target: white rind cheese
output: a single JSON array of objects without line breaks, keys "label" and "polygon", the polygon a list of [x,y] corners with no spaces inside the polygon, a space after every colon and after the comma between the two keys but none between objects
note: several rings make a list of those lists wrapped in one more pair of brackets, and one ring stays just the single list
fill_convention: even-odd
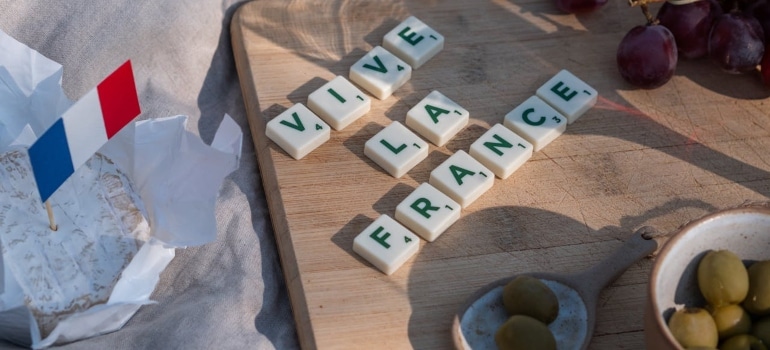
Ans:
[{"label": "white rind cheese", "polygon": [[26,150],[19,148],[0,155],[0,246],[4,262],[23,290],[26,304],[35,318],[42,338],[46,337],[62,319],[73,313],[85,310],[94,305],[106,303],[122,271],[149,237],[149,225],[142,214],[141,203],[128,178],[106,157],[96,154],[69,179],[50,199],[58,229],[53,232],[49,227],[47,213],[38,193]]}]

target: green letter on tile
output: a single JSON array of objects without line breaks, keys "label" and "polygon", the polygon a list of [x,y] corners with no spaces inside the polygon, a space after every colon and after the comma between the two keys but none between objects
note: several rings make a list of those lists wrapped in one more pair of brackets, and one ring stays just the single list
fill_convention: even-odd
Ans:
[{"label": "green letter on tile", "polygon": [[536,121],[529,119],[529,114],[533,113],[536,110],[533,108],[527,108],[522,115],[524,122],[530,125],[537,126],[542,125],[546,120],[546,118],[542,116]]},{"label": "green letter on tile", "polygon": [[363,67],[372,70],[382,73],[387,73],[387,69],[382,62],[379,57],[375,55],[373,58],[377,66],[373,66],[367,63],[363,65]]},{"label": "green letter on tile", "polygon": [[431,202],[426,198],[420,198],[410,205],[410,207],[426,218],[428,219],[432,216],[427,211],[437,211],[441,208],[431,206]]},{"label": "green letter on tile", "polygon": [[285,120],[280,121],[280,124],[284,125],[297,130],[301,132],[305,130],[305,128],[297,113],[296,112],[292,113],[292,114],[295,124],[293,124]]},{"label": "green letter on tile", "polygon": [[498,141],[497,143],[493,142],[485,142],[483,145],[491,150],[498,155],[501,156],[503,155],[503,152],[498,149],[498,147],[505,148],[512,148],[513,146],[512,144],[505,140],[503,138],[496,134],[492,136]]},{"label": "green letter on tile", "polygon": [[416,32],[412,32],[407,35],[411,28],[407,26],[403,30],[398,33],[398,36],[405,40],[405,41],[413,46],[417,45],[424,37],[420,36],[416,38],[414,37],[418,34]]},{"label": "green letter on tile", "polygon": [[385,241],[390,237],[390,233],[386,232],[381,236],[379,234],[383,231],[384,227],[380,226],[370,235],[370,237],[387,249],[390,248],[390,244],[389,244]]},{"label": "green letter on tile", "polygon": [[463,184],[463,182],[462,178],[468,175],[475,175],[475,172],[470,171],[466,169],[453,165],[449,165],[451,166],[449,168],[459,186]]},{"label": "green letter on tile", "polygon": [[405,144],[400,145],[398,148],[395,147],[388,142],[384,139],[383,139],[379,142],[382,144],[388,149],[395,154],[398,154],[408,146]]},{"label": "green letter on tile", "polygon": [[438,122],[438,117],[442,114],[447,114],[451,113],[447,110],[441,108],[426,104],[425,107],[426,112],[427,112],[435,124],[439,123]]},{"label": "green letter on tile", "polygon": [[558,96],[567,101],[571,100],[576,94],[577,96],[577,91],[570,91],[569,87],[565,86],[563,89],[559,90],[559,89],[563,84],[564,83],[560,81],[550,89]]}]

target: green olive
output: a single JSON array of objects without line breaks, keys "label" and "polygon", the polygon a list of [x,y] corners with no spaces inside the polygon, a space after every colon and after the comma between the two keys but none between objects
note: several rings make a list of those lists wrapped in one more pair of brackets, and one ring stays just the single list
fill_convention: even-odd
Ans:
[{"label": "green olive", "polygon": [[718,343],[718,334],[717,327],[712,317],[705,309],[699,308],[686,308],[675,311],[669,320],[668,325],[672,334],[682,347],[686,348],[695,347],[703,347],[716,348]]},{"label": "green olive", "polygon": [[552,350],[556,350],[556,342],[552,333],[546,324],[534,318],[524,315],[514,315],[509,318],[498,330],[495,335],[495,339],[498,349],[503,350],[535,349]]},{"label": "green olive", "polygon": [[751,332],[751,320],[750,315],[739,305],[734,304],[716,308],[711,311],[711,314],[717,327],[719,339],[726,339],[739,334],[745,334]]},{"label": "green olive", "polygon": [[758,338],[748,334],[739,334],[741,335],[736,335],[729,338],[720,344],[719,350],[768,350],[767,348]]},{"label": "green olive", "polygon": [[546,324],[550,323],[557,318],[559,310],[559,305],[557,297],[553,291],[539,279],[528,275],[520,275],[515,278],[506,285],[503,290],[503,303],[509,315],[525,315],[530,316]]},{"label": "green olive", "polygon": [[733,253],[727,250],[721,250],[717,251],[709,251],[701,260],[698,265],[697,274],[698,285],[702,294],[708,303],[715,307],[739,303],[743,301],[748,293],[749,285],[749,279],[747,270],[740,258]]},{"label": "green olive", "polygon": [[748,294],[743,305],[749,313],[759,316],[766,315],[770,315],[770,260],[753,263],[748,269],[749,281],[749,287]]},{"label": "green olive", "polygon": [[770,317],[764,317],[754,322],[751,333],[753,335],[760,339],[766,345],[770,346]]}]

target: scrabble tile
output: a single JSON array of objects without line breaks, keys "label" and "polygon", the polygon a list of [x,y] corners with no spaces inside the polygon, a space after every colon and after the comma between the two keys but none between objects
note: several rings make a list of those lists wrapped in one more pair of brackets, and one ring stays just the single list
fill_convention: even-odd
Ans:
[{"label": "scrabble tile", "polygon": [[461,215],[461,206],[449,197],[428,183],[423,183],[396,207],[395,219],[427,241],[432,242],[441,235],[444,231],[458,220]]},{"label": "scrabble tile", "polygon": [[581,116],[589,109],[595,105],[598,97],[598,92],[590,86],[566,70],[562,70],[553,77],[536,91],[536,95],[551,105],[563,115],[568,118],[568,123],[571,124]]},{"label": "scrabble tile", "polygon": [[460,204],[462,208],[466,208],[494,185],[494,174],[466,152],[459,150],[453,155],[433,170],[430,175],[429,183]]},{"label": "scrabble tile", "polygon": [[433,91],[407,112],[406,121],[406,125],[408,126],[437,146],[443,146],[469,123],[469,112],[453,101],[444,95],[437,91]]},{"label": "scrabble tile", "polygon": [[330,128],[327,124],[301,103],[297,103],[267,123],[266,128],[266,136],[274,142],[295,159],[301,159],[315,149],[330,139]]},{"label": "scrabble tile", "polygon": [[341,130],[368,112],[371,107],[371,98],[362,92],[345,78],[341,76],[337,77],[325,84],[320,88],[312,93],[308,97],[308,108],[314,112],[335,130]]},{"label": "scrabble tile", "polygon": [[383,214],[365,229],[360,234],[354,238],[353,246],[353,250],[384,273],[390,275],[403,265],[406,261],[417,253],[420,247],[420,240],[416,235],[387,215]]},{"label": "scrabble tile", "polygon": [[496,124],[474,142],[470,147],[470,155],[492,171],[498,177],[502,179],[506,179],[532,156],[534,147],[531,143],[504,126],[500,124]]},{"label": "scrabble tile", "polygon": [[390,125],[386,127],[365,143],[364,154],[370,158],[387,172],[395,178],[399,178],[405,174],[428,156],[429,146],[426,142],[402,124],[394,120]]},{"label": "scrabble tile", "polygon": [[383,47],[396,55],[414,68],[412,69],[417,69],[433,57],[443,49],[444,43],[444,37],[440,34],[415,17],[411,16],[405,20],[388,33],[383,37]]},{"label": "scrabble tile", "polygon": [[379,46],[376,46],[358,61],[351,66],[349,75],[350,80],[362,87],[374,96],[381,100],[388,97],[396,90],[407,82],[411,77],[412,67],[396,56]]},{"label": "scrabble tile", "polygon": [[534,145],[534,151],[539,151],[563,133],[566,129],[567,119],[548,104],[536,96],[532,96],[515,108],[505,116],[504,121],[505,126],[524,138]]}]

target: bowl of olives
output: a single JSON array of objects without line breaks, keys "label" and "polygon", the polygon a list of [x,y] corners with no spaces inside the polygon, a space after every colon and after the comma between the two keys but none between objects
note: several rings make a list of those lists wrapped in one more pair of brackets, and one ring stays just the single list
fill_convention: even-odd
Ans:
[{"label": "bowl of olives", "polygon": [[668,240],[661,250],[651,272],[645,314],[645,340],[648,349],[770,349],[770,203],[753,203],[712,213],[685,225]]}]

